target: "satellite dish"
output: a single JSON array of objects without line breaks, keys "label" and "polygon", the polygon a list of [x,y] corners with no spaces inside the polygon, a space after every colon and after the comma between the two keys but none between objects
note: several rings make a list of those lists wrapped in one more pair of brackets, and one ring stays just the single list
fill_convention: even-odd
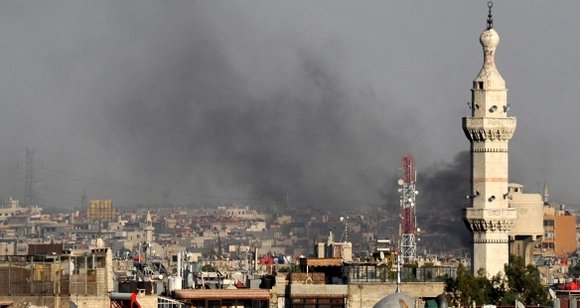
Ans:
[{"label": "satellite dish", "polygon": [[399,184],[397,185],[403,185],[404,184],[404,180],[402,179],[398,179],[397,183]]},{"label": "satellite dish", "polygon": [[548,289],[549,294],[551,298],[552,299],[556,299],[556,295],[553,289],[549,288]]},{"label": "satellite dish", "polygon": [[516,300],[515,302],[516,304],[516,308],[525,308],[525,304],[524,306],[520,301]]},{"label": "satellite dish", "polygon": [[383,250],[382,252],[381,250],[379,256],[380,260],[383,260],[385,257]]}]

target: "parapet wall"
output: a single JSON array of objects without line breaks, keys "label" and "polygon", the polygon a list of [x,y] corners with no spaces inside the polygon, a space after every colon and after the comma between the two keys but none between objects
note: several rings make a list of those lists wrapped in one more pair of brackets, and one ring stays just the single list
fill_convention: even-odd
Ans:
[{"label": "parapet wall", "polygon": [[[387,282],[389,283],[373,284],[348,284],[348,308],[363,308],[372,307],[381,299],[395,292],[397,287],[395,282]],[[400,288],[401,292],[411,297],[419,298],[434,297],[444,292],[444,282],[411,282],[401,284]]]},{"label": "parapet wall", "polygon": [[[302,284],[297,284],[289,285],[280,280],[272,290],[270,307],[278,307],[284,304],[288,297],[293,298],[318,298],[322,297],[327,298],[347,298],[347,308],[369,308],[374,306],[378,301],[387,296],[396,292],[397,287],[396,282],[372,283],[364,283],[344,285]],[[400,288],[402,293],[418,299],[433,298],[444,292],[444,282],[407,282],[401,284]]]},{"label": "parapet wall", "polygon": [[110,308],[110,299],[106,296],[33,296],[0,296],[0,302],[12,303],[9,307],[29,307],[32,305],[39,307],[62,308],[78,307],[89,308]]}]

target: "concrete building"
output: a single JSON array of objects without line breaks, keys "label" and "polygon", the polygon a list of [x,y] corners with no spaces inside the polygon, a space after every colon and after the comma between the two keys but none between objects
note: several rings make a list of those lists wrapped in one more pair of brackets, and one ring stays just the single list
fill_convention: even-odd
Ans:
[{"label": "concrete building", "polygon": [[576,215],[566,209],[565,205],[561,205],[550,202],[547,184],[544,184],[542,217],[543,225],[543,238],[535,244],[533,253],[535,258],[542,264],[550,265],[558,263],[556,259],[567,257],[576,252],[578,245],[577,219]]},{"label": "concrete building", "polygon": [[544,234],[543,219],[544,212],[543,205],[542,196],[538,194],[530,194],[524,193],[524,186],[519,184],[511,183],[509,185],[507,198],[509,201],[509,207],[517,210],[517,219],[514,224],[509,233],[510,243],[510,255],[516,255],[522,257],[526,265],[533,263],[534,248],[541,240]]},{"label": "concrete building", "polygon": [[576,216],[573,214],[561,208],[554,217],[554,250],[557,257],[568,257],[570,254],[575,253],[577,248],[576,243]]},{"label": "concrete building", "polygon": [[87,220],[92,221],[104,220],[111,221],[115,221],[115,210],[113,206],[112,200],[90,200],[87,211]]},{"label": "concrete building", "polygon": [[517,210],[508,206],[508,150],[509,142],[516,128],[516,117],[508,117],[509,105],[507,101],[507,91],[504,80],[497,69],[495,63],[495,52],[500,40],[498,33],[494,30],[490,4],[490,10],[487,28],[480,36],[480,42],[483,48],[484,56],[483,67],[473,81],[471,108],[471,116],[463,117],[463,129],[471,145],[471,192],[467,197],[471,202],[471,206],[464,210],[464,217],[473,235],[472,267],[474,272],[484,269],[487,275],[495,275],[503,272],[504,264],[509,262],[509,232],[512,227],[517,216]]},{"label": "concrete building", "polygon": [[230,217],[239,219],[244,220],[262,220],[262,221],[266,220],[266,214],[260,213],[254,209],[250,209],[249,206],[241,207],[236,206],[232,207],[219,207],[218,210],[221,211],[225,211],[226,215]]},{"label": "concrete building", "polygon": [[576,252],[577,247],[576,232],[576,216],[570,212],[565,210],[563,205],[559,206],[555,205],[548,204],[544,205],[543,217],[544,237],[538,246],[534,254],[546,258],[554,257],[557,258],[567,257],[571,254]]},{"label": "concrete building", "polygon": [[112,255],[110,249],[100,247],[85,251],[68,251],[57,254],[13,256],[3,256],[0,260],[0,302],[9,303],[15,307],[31,307],[35,305],[45,307],[109,307],[109,293],[113,291]]},{"label": "concrete building", "polygon": [[13,217],[17,215],[25,212],[25,208],[21,208],[19,205],[19,201],[15,199],[11,198],[7,199],[7,201],[6,199],[0,208],[0,222],[2,221],[6,221],[9,217]]}]

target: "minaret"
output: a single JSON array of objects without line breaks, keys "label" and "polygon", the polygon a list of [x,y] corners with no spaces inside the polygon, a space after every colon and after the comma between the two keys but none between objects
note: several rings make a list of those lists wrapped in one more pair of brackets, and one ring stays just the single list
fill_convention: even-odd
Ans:
[{"label": "minaret", "polygon": [[517,214],[516,209],[508,207],[508,144],[516,128],[516,118],[507,116],[509,108],[505,83],[495,65],[495,52],[500,40],[498,34],[493,28],[491,9],[493,4],[490,0],[488,4],[489,12],[486,30],[480,35],[480,42],[483,48],[484,58],[483,67],[473,81],[471,111],[471,116],[463,118],[463,129],[471,144],[471,195],[466,197],[471,200],[471,207],[464,209],[464,218],[473,234],[473,246],[472,263],[474,275],[484,268],[487,276],[492,276],[504,271],[504,265],[509,262],[509,242],[508,233],[516,218]]},{"label": "minaret", "polygon": [[149,211],[148,211],[145,219],[146,225],[144,228],[145,234],[145,239],[147,243],[152,243],[153,239],[153,230],[154,232],[153,222]]},{"label": "minaret", "polygon": [[544,205],[549,205],[549,199],[548,186],[546,182],[544,184],[543,195],[543,199]]}]

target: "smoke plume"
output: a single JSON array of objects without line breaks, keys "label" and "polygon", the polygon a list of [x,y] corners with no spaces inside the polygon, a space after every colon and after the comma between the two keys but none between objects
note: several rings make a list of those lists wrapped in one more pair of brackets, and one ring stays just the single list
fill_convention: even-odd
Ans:
[{"label": "smoke plume", "polygon": [[417,185],[420,190],[420,199],[418,203],[417,216],[418,224],[425,235],[425,242],[429,243],[430,248],[442,251],[461,250],[469,247],[471,240],[471,235],[462,219],[462,209],[468,207],[469,203],[465,198],[470,188],[470,161],[469,150],[457,154],[452,162],[446,162],[432,167],[423,174],[419,174]]}]

